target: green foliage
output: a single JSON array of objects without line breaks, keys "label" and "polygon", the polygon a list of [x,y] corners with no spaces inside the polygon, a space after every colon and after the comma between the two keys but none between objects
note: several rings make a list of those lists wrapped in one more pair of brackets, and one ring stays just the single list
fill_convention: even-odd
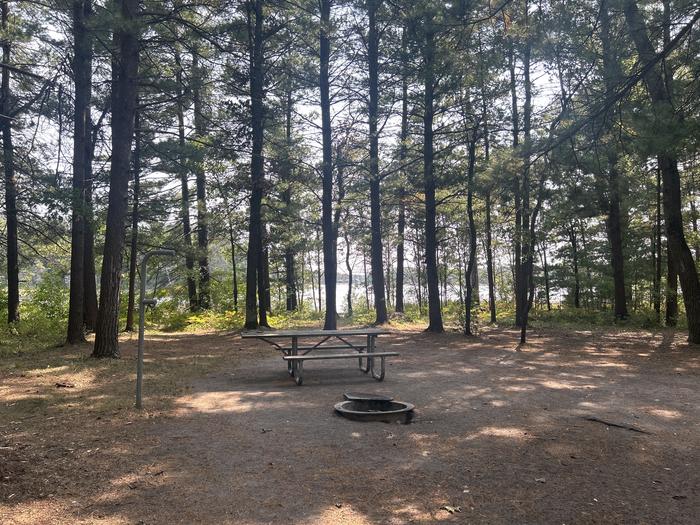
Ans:
[{"label": "green foliage", "polygon": [[24,303],[23,313],[34,319],[42,318],[50,321],[61,322],[67,318],[68,312],[69,292],[63,274],[57,271],[50,270],[43,273],[38,285],[31,293],[28,301]]}]

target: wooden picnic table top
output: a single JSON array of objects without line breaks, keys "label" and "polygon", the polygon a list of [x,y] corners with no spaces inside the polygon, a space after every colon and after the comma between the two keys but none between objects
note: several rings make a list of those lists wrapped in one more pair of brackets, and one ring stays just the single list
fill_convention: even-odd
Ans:
[{"label": "wooden picnic table top", "polygon": [[391,333],[389,330],[376,328],[363,328],[365,329],[355,328],[357,329],[325,330],[314,329],[306,330],[290,330],[268,331],[249,331],[240,333],[242,338],[279,338],[302,337],[318,337],[349,336],[383,335]]}]

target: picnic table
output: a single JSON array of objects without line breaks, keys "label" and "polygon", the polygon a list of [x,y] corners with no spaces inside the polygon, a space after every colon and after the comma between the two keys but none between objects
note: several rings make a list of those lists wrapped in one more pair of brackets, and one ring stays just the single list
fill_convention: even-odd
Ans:
[{"label": "picnic table", "polygon": [[[303,385],[303,366],[305,361],[316,360],[358,359],[360,370],[365,373],[370,373],[372,377],[378,381],[383,381],[385,374],[385,358],[393,356],[399,356],[398,352],[376,352],[376,340],[378,336],[390,333],[386,330],[373,328],[363,329],[327,330],[300,330],[256,331],[242,332],[241,337],[245,339],[256,339],[261,340],[273,346],[283,354],[283,358],[287,363],[288,373],[294,378],[297,385]],[[375,362],[379,359],[379,370],[376,369]],[[343,350],[347,352],[337,352]]]}]

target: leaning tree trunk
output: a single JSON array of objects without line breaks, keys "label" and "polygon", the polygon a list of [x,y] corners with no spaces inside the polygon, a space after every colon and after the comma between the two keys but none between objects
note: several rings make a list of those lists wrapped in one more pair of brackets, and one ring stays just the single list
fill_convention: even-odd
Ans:
[{"label": "leaning tree trunk", "polygon": [[136,288],[136,280],[138,249],[138,233],[139,217],[140,211],[139,207],[141,167],[141,141],[140,116],[138,108],[135,115],[134,147],[133,172],[133,194],[131,226],[129,268],[128,281],[128,302],[125,332],[134,332],[134,321]]},{"label": "leaning tree trunk", "polygon": [[[694,259],[686,240],[683,228],[682,206],[678,162],[675,151],[665,149],[658,152],[657,158],[662,175],[664,209],[669,251],[678,273],[684,300],[689,332],[689,342],[700,343],[700,282]],[[624,0],[623,7],[628,28],[642,63],[652,64],[656,57],[656,53],[649,37],[645,21],[634,0]],[[657,115],[669,115],[672,120],[677,121],[677,116],[674,111],[668,86],[664,80],[661,68],[657,64],[649,70],[644,78],[649,95]]]},{"label": "leaning tree trunk", "polygon": [[[202,155],[196,161],[195,165],[197,210],[197,248],[199,276],[199,286],[198,305],[200,309],[209,309],[211,305],[209,258],[209,238],[208,234],[209,226],[209,217],[207,205],[206,173]],[[199,66],[197,49],[192,52],[192,60],[193,82],[192,89],[194,120],[194,125],[196,140],[200,141],[198,148],[203,148],[202,142],[206,136],[206,129],[201,96],[201,92],[204,79],[204,72]]]},{"label": "leaning tree trunk", "polygon": [[367,7],[369,24],[368,41],[369,100],[368,114],[369,120],[369,168],[371,240],[371,269],[376,317],[375,324],[385,324],[388,320],[385,292],[385,283],[383,271],[383,245],[381,227],[381,209],[379,163],[378,108],[379,101],[378,80],[379,32],[377,26],[376,16],[382,0],[368,0]]},{"label": "leaning tree trunk", "polygon": [[436,183],[434,171],[434,133],[433,129],[435,78],[434,70],[435,60],[435,34],[430,17],[425,20],[425,41],[423,49],[424,61],[424,140],[423,148],[424,164],[425,220],[425,253],[428,293],[428,303],[429,323],[427,331],[434,332],[444,332],[442,318],[437,261],[436,199]]},{"label": "leaning tree trunk", "polygon": [[119,357],[118,332],[119,306],[119,293],[124,242],[124,225],[127,209],[130,168],[131,146],[134,129],[134,119],[138,89],[139,36],[137,22],[139,7],[139,0],[121,0],[119,5],[121,14],[120,23],[115,27],[113,39],[115,54],[112,60],[112,92],[111,97],[112,119],[112,145],[111,170],[106,229],[101,279],[99,308],[96,327],[95,343],[93,357]]},{"label": "leaning tree trunk", "polygon": [[73,23],[74,53],[72,67],[74,78],[74,132],[73,155],[71,254],[68,323],[67,330],[67,344],[85,342],[84,317],[83,313],[85,290],[85,278],[84,274],[85,254],[85,196],[86,158],[87,145],[91,139],[90,101],[91,97],[91,70],[92,39],[87,24],[91,9],[90,0],[75,0],[73,4]]},{"label": "leaning tree trunk", "polygon": [[320,0],[321,19],[320,36],[320,74],[319,79],[320,87],[322,122],[322,148],[323,152],[322,181],[322,218],[324,273],[326,307],[324,329],[329,331],[337,328],[336,290],[337,272],[336,240],[334,236],[333,217],[333,176],[331,115],[329,73],[330,51],[330,22],[331,0]]},{"label": "leaning tree trunk", "polygon": [[[10,39],[6,36],[2,44],[3,63],[7,66],[2,68],[2,74],[0,90],[0,126],[2,130],[3,152],[3,163],[5,182],[5,203],[7,238],[6,244],[8,291],[8,323],[19,322],[19,282],[17,196],[17,186],[14,162],[14,150],[12,140],[12,111],[10,79],[11,47]],[[1,23],[4,34],[8,35],[9,10],[8,1],[3,0],[1,6]]]}]

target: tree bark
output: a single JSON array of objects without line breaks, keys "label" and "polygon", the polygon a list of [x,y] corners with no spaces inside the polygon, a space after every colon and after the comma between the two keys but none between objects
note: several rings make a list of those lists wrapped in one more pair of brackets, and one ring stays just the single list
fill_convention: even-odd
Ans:
[{"label": "tree bark", "polygon": [[139,0],[120,0],[119,5],[121,15],[119,24],[115,27],[113,36],[115,53],[112,59],[112,151],[110,185],[108,202],[107,221],[101,278],[100,299],[93,356],[119,358],[118,331],[119,305],[119,290],[124,242],[124,226],[127,208],[131,150],[138,89],[139,38],[137,22],[139,7]]},{"label": "tree bark", "polygon": [[330,49],[330,28],[331,0],[320,0],[320,71],[319,80],[321,101],[322,125],[322,146],[323,154],[322,177],[322,218],[324,273],[326,307],[324,329],[329,331],[337,328],[336,289],[337,275],[337,255],[335,250],[336,244],[333,225],[333,185],[332,140],[329,73]]},{"label": "tree bark", "polygon": [[[209,228],[209,216],[207,208],[207,187],[205,166],[202,157],[198,157],[195,166],[197,209],[197,248],[199,280],[198,308],[206,310],[211,307],[210,276],[208,252],[209,244],[209,238],[208,234]],[[204,79],[204,71],[199,66],[197,50],[193,50],[192,57],[193,82],[192,86],[193,108],[193,120],[196,140],[201,141],[196,147],[203,148],[201,142],[205,139],[206,135],[205,117],[203,112],[201,92]]]},{"label": "tree bark", "polygon": [[351,246],[350,242],[349,237],[346,230],[344,237],[346,247],[345,254],[345,259],[346,267],[348,274],[348,281],[347,304],[347,317],[351,318],[353,315],[352,292],[353,288],[353,270],[352,265],[350,259],[350,252]]},{"label": "tree bark", "polygon": [[263,134],[264,117],[263,22],[263,0],[256,0],[248,3],[248,30],[250,45],[250,74],[252,146],[251,163],[251,190],[246,278],[246,329],[256,329],[260,325],[267,325],[267,320],[264,302],[264,288],[258,285],[262,279],[263,245],[262,216],[262,203],[264,184]]},{"label": "tree bark", "polygon": [[667,240],[667,281],[665,299],[665,322],[666,326],[673,327],[677,326],[679,309],[678,304],[678,272]]},{"label": "tree bark", "polygon": [[[525,37],[525,46],[523,56],[524,86],[523,128],[524,136],[524,167],[522,175],[521,205],[522,205],[520,234],[521,232],[521,244],[520,277],[517,289],[519,294],[518,301],[521,306],[520,310],[521,344],[525,344],[530,304],[530,298],[533,280],[533,256],[532,252],[534,244],[535,222],[532,218],[530,206],[530,166],[532,103],[531,62],[531,52],[532,46],[530,34]],[[525,0],[524,15],[529,34],[529,2]]]},{"label": "tree bark", "polygon": [[542,261],[545,284],[546,306],[548,311],[551,311],[550,287],[549,270],[547,258],[547,249],[544,239],[541,244],[541,257]]},{"label": "tree bark", "polygon": [[442,318],[437,260],[436,198],[436,183],[434,171],[434,133],[433,126],[434,122],[435,62],[435,31],[433,27],[432,15],[427,14],[424,22],[425,40],[423,48],[424,70],[424,142],[423,146],[424,166],[425,220],[425,253],[428,293],[428,307],[429,323],[427,331],[440,333],[444,331]]},{"label": "tree bark", "polygon": [[575,308],[580,308],[580,278],[579,269],[577,236],[575,228],[573,225],[569,225],[567,229],[572,252],[572,264],[574,276],[574,286],[573,303]]},{"label": "tree bark", "polygon": [[476,264],[476,249],[477,237],[476,224],[474,218],[473,200],[474,188],[474,174],[476,166],[476,152],[477,132],[474,130],[469,143],[469,160],[467,182],[467,208],[469,239],[469,255],[465,278],[466,291],[465,296],[465,324],[464,328],[466,336],[473,336],[472,326],[473,289],[474,289],[472,277]]},{"label": "tree bark", "polygon": [[238,288],[238,281],[235,250],[236,250],[235,240],[232,225],[229,228],[229,233],[231,249],[231,253],[232,275],[233,308],[234,312],[238,312],[238,297],[239,293]]},{"label": "tree bark", "polygon": [[[488,293],[490,320],[491,324],[496,324],[497,320],[493,263],[492,232],[492,209],[491,184],[486,189],[484,197],[485,211],[485,246],[487,269]],[[482,104],[482,116],[484,139],[484,157],[485,165],[488,165],[490,161],[490,141],[489,124],[487,102],[487,94],[484,79],[485,73],[481,71],[480,77]],[[481,39],[479,36],[479,47],[480,53],[482,48]]]},{"label": "tree bark", "polygon": [[379,160],[378,107],[379,102],[378,79],[379,36],[377,25],[377,12],[383,0],[367,0],[367,9],[369,25],[368,40],[369,101],[368,111],[369,123],[369,167],[371,242],[371,269],[376,317],[375,324],[385,324],[388,320],[383,261],[383,244],[381,228],[381,210]]},{"label": "tree bark", "polygon": [[[8,323],[14,323],[20,321],[19,306],[19,270],[17,200],[17,185],[14,162],[14,149],[12,141],[12,96],[10,83],[11,75],[9,67],[2,67],[2,74],[0,90],[0,125],[2,129],[3,153],[3,164],[5,180],[5,205],[7,236],[6,248],[7,262],[8,296]],[[11,57],[12,45],[8,35],[9,27],[9,4],[8,0],[3,0],[0,6],[2,29],[6,36],[2,43],[3,64],[11,65]]]},{"label": "tree bark", "polygon": [[134,332],[135,297],[136,299],[136,281],[138,250],[138,231],[140,208],[139,209],[141,166],[141,141],[140,114],[137,107],[135,118],[134,142],[133,177],[133,196],[131,226],[130,249],[128,283],[128,302],[125,332]]},{"label": "tree bark", "polygon": [[[657,156],[662,175],[665,221],[670,255],[678,272],[685,305],[690,343],[700,343],[700,282],[694,259],[685,237],[683,226],[680,178],[676,153],[669,149],[662,149]],[[634,0],[624,0],[623,6],[626,21],[633,41],[642,62],[651,63],[656,55],[647,31],[646,24]],[[666,116],[676,122],[678,118],[672,105],[671,95],[668,84],[664,80],[661,68],[657,65],[649,70],[644,79],[652,103],[657,115]]]},{"label": "tree bark", "polygon": [[185,250],[186,278],[190,311],[194,312],[198,310],[199,303],[197,293],[197,286],[195,276],[190,215],[189,164],[186,149],[186,142],[184,122],[184,103],[183,72],[179,52],[175,51],[176,68],[177,98],[176,104],[178,124],[178,143],[179,147],[178,162],[178,168],[180,173],[181,191],[181,217]]},{"label": "tree bark", "polygon": [[655,251],[654,256],[654,277],[653,300],[653,306],[655,313],[657,325],[661,320],[661,288],[662,266],[661,231],[662,224],[661,221],[662,208],[661,210],[661,191],[661,175],[660,170],[657,166],[656,195],[656,215],[654,233],[654,247]]},{"label": "tree bark", "polygon": [[[516,175],[513,181],[514,205],[515,209],[514,248],[514,269],[513,273],[514,279],[513,287],[515,300],[516,311],[515,322],[516,326],[522,326],[523,321],[521,293],[522,286],[521,281],[522,239],[522,211],[520,177]],[[516,70],[516,59],[515,44],[511,36],[509,43],[509,67],[511,102],[512,138],[512,145],[514,150],[519,149],[519,138],[520,132],[517,87]]]},{"label": "tree bark", "polygon": [[[292,160],[291,156],[292,144],[292,113],[293,109],[292,88],[288,86],[285,96],[285,145],[284,156],[281,168],[281,177],[284,188],[282,195],[282,200],[285,207],[285,216],[288,221],[292,222],[292,192],[291,188],[292,180]],[[295,251],[290,240],[288,245],[285,249],[285,275],[286,297],[286,310],[291,312],[298,310],[296,282],[295,259]]]},{"label": "tree bark", "polygon": [[[624,271],[624,261],[621,212],[621,176],[618,169],[618,154],[615,146],[607,148],[607,183],[608,189],[606,231],[611,251],[611,265],[613,272],[614,294],[614,315],[616,319],[626,319],[628,315],[626,300],[626,291]],[[617,52],[615,48],[610,26],[611,22],[608,7],[608,0],[602,0],[601,7],[601,37],[603,48],[604,80],[606,97],[610,99],[614,97],[622,76]],[[608,121],[609,115],[606,119],[606,132],[611,133],[611,125]]]},{"label": "tree bark", "polygon": [[96,280],[96,273],[94,239],[93,187],[93,182],[92,163],[94,154],[95,136],[87,143],[85,178],[84,184],[85,200],[85,223],[84,240],[85,244],[84,255],[84,303],[83,310],[84,324],[86,331],[90,332],[95,330],[97,322],[98,304]]},{"label": "tree bark", "polygon": [[[406,204],[405,202],[406,194],[402,186],[399,190],[398,235],[396,251],[397,257],[396,282],[395,311],[398,313],[404,313],[404,288],[405,248]],[[402,33],[402,101],[401,126],[399,152],[399,161],[401,165],[402,180],[407,182],[407,174],[404,166],[407,158],[408,124],[408,80],[407,29],[403,26]]]},{"label": "tree bark", "polygon": [[85,294],[85,198],[86,156],[88,144],[91,140],[91,128],[90,107],[92,38],[87,24],[91,11],[91,0],[75,0],[72,6],[74,49],[72,68],[74,79],[74,130],[73,155],[71,253],[69,301],[67,340],[67,344],[77,344],[85,341],[84,317],[83,313]]}]

